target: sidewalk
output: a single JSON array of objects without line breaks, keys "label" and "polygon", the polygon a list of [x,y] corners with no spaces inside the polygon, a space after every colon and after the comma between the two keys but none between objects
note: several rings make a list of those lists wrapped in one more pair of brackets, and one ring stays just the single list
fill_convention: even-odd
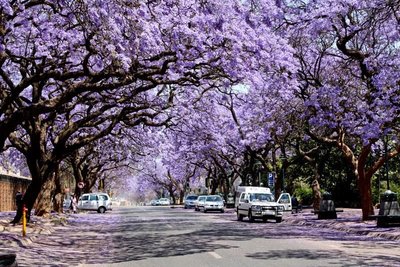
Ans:
[{"label": "sidewalk", "polygon": [[[307,209],[295,214],[285,213],[284,218],[285,222],[291,224],[322,228],[329,228],[341,231],[370,237],[374,237],[386,239],[394,241],[400,241],[400,226],[392,227],[378,228],[377,226],[376,220],[368,221],[361,221],[362,213],[361,209],[354,209],[344,208],[342,212],[337,212],[337,219],[318,220],[317,215],[313,214],[311,209]],[[375,214],[378,214],[378,210],[375,210]]]},{"label": "sidewalk", "polygon": [[9,223],[15,217],[15,212],[0,212],[0,253],[10,251],[17,247],[25,247],[33,243],[36,238],[43,236],[49,235],[54,231],[54,227],[66,224],[67,220],[65,215],[61,214],[52,214],[52,218],[43,218],[35,216],[31,217],[32,222],[27,224],[26,233],[26,237],[22,237],[22,225],[21,223],[13,225]]}]

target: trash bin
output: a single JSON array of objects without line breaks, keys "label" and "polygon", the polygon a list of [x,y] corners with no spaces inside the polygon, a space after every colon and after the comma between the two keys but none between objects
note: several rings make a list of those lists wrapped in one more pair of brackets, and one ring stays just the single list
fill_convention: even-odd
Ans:
[{"label": "trash bin", "polygon": [[381,196],[381,201],[388,202],[396,201],[398,200],[397,195],[397,194],[389,190],[388,190],[383,194]]},{"label": "trash bin", "polygon": [[381,198],[379,214],[380,216],[384,216],[393,215],[400,216],[399,205],[398,201],[397,200],[397,194],[389,190],[387,190],[383,195],[382,193]]},{"label": "trash bin", "polygon": [[337,219],[337,216],[335,206],[333,200],[333,198],[331,194],[327,192],[325,192],[322,196],[322,198],[320,204],[320,208],[318,212],[318,219]]}]

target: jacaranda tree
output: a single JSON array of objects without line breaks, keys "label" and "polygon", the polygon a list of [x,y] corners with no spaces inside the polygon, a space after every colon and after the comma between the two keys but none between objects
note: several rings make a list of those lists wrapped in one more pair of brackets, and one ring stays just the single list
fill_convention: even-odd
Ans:
[{"label": "jacaranda tree", "polygon": [[0,39],[1,89],[0,143],[3,148],[6,138],[26,157],[33,181],[25,194],[24,203],[31,209],[44,184],[55,176],[60,162],[81,148],[113,132],[117,125],[132,127],[139,124],[160,125],[168,123],[169,117],[165,112],[173,103],[174,95],[183,90],[191,90],[195,87],[204,90],[246,82],[251,76],[254,83],[262,84],[274,73],[284,76],[292,67],[288,59],[292,56],[287,42],[271,30],[269,23],[277,18],[276,9],[271,8],[261,15],[265,20],[259,20],[260,13],[254,11],[253,6],[242,1],[145,1],[72,1],[2,1]]}]

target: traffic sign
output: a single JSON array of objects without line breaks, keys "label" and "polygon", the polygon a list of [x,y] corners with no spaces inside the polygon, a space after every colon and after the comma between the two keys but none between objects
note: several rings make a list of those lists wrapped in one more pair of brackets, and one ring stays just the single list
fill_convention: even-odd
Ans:
[{"label": "traffic sign", "polygon": [[268,175],[268,186],[272,188],[274,185],[275,177],[275,173],[271,172],[269,172]]}]

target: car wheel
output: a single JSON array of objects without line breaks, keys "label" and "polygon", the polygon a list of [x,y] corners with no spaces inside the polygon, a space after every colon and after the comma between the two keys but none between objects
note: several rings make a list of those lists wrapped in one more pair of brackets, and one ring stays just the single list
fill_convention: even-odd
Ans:
[{"label": "car wheel", "polygon": [[106,210],[105,207],[99,207],[98,212],[99,213],[105,213]]},{"label": "car wheel", "polygon": [[224,213],[224,209],[221,209],[221,213]]},{"label": "car wheel", "polygon": [[204,208],[203,212],[206,213],[208,211]]},{"label": "car wheel", "polygon": [[277,217],[276,219],[276,223],[281,223],[282,221],[282,217]]},{"label": "car wheel", "polygon": [[252,216],[252,212],[250,208],[248,215],[249,220],[250,222],[254,222],[254,217]]},{"label": "car wheel", "polygon": [[237,214],[237,219],[238,221],[242,221],[243,219],[243,215],[239,213],[238,209],[236,212]]}]

